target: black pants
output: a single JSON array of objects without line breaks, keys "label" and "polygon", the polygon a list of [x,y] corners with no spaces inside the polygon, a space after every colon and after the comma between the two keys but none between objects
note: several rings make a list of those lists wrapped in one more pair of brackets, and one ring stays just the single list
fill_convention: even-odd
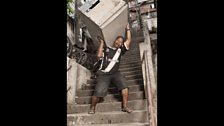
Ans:
[{"label": "black pants", "polygon": [[128,87],[125,79],[120,73],[119,71],[112,74],[104,74],[103,72],[99,71],[97,73],[97,83],[95,87],[94,94],[92,95],[99,97],[105,97],[107,94],[108,89],[110,84],[116,84],[116,85],[118,89],[119,90],[120,90],[124,89]]}]

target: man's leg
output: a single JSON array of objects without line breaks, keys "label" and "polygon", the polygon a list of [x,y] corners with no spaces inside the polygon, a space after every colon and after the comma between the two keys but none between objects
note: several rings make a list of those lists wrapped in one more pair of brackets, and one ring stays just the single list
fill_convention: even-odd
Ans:
[{"label": "man's leg", "polygon": [[94,114],[95,113],[96,105],[98,102],[100,97],[105,97],[107,93],[108,88],[110,83],[110,75],[101,75],[96,77],[98,78],[96,79],[97,83],[95,87],[94,94],[93,94],[91,103],[90,110],[88,113],[90,114]]},{"label": "man's leg", "polygon": [[122,107],[127,107],[128,97],[128,88],[124,88],[126,89],[122,89],[121,94],[122,92]]},{"label": "man's leg", "polygon": [[100,98],[96,96],[92,96],[91,102],[90,111],[87,113],[92,114],[96,113],[95,112],[96,104],[98,103],[99,99]]},{"label": "man's leg", "polygon": [[130,113],[133,111],[129,108],[128,107],[128,88],[123,88],[125,89],[122,89],[121,93],[122,91],[122,111]]},{"label": "man's leg", "polygon": [[116,72],[118,73],[115,73],[113,77],[112,82],[117,85],[119,91],[121,91],[122,97],[122,111],[130,113],[133,111],[128,107],[128,86],[127,86],[125,78],[119,73],[121,72]]}]

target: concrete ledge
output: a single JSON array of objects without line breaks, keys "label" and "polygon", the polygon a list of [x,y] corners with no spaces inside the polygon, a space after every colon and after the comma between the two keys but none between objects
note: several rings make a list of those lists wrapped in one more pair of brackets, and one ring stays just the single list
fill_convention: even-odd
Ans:
[{"label": "concrete ledge", "polygon": [[[127,80],[128,87],[129,86],[136,85],[140,85],[143,84],[143,79],[133,79],[131,80]],[[82,90],[94,89],[95,85],[95,83],[93,82],[90,84],[84,84],[82,88]],[[110,87],[115,87],[112,85],[110,85]]]},{"label": "concrete ledge", "polygon": [[[93,89],[88,89],[90,90],[77,90],[77,94],[76,95],[77,97],[92,96],[92,95],[94,91]],[[143,84],[141,85],[133,85],[129,86],[129,92],[131,92],[144,91],[144,85]],[[119,94],[119,92],[116,87],[110,87],[108,90],[108,94]]]},{"label": "concrete ledge", "polygon": [[102,112],[94,114],[83,113],[77,114],[68,114],[67,117],[67,126],[83,125],[100,124],[106,124],[123,123],[129,123],[133,122],[138,123],[146,123],[148,122],[148,118],[145,117],[148,117],[147,110],[136,110],[129,114],[121,111],[106,112]]},{"label": "concrete ledge", "polygon": [[135,62],[137,63],[129,64],[121,64],[119,67],[121,68],[119,69],[123,68],[132,67],[141,66],[141,62]]},{"label": "concrete ledge", "polygon": [[118,69],[122,72],[124,72],[131,71],[138,70],[142,69],[142,66],[136,66],[134,67],[126,68],[122,68]]},{"label": "concrete ledge", "polygon": [[[114,102],[121,101],[122,97],[120,94],[108,94],[107,96],[102,99],[104,100],[100,102]],[[139,91],[137,92],[133,92],[129,93],[129,101],[141,99],[144,99],[144,95],[143,91]],[[90,104],[91,102],[91,96],[86,96],[88,97],[77,97],[75,100],[76,103],[79,104]]]},{"label": "concrete ledge", "polygon": [[125,76],[129,75],[142,74],[142,70],[137,70],[135,71],[131,71],[125,72],[121,72],[121,74]]},{"label": "concrete ledge", "polygon": [[[123,103],[119,102],[114,102],[112,103],[98,103],[96,107],[96,111],[99,112],[104,112],[117,111],[121,111],[121,104]],[[67,105],[67,114],[83,113],[87,113],[89,111],[90,105],[91,104],[77,104],[73,105],[75,104],[69,104],[71,105]],[[134,101],[129,101],[128,104],[129,107],[134,110],[145,110],[147,109],[147,105],[146,100],[132,100]]]},{"label": "concrete ledge", "polygon": [[[90,126],[151,126],[149,124],[149,123],[119,123],[115,124],[94,124]],[[90,125],[74,125],[77,126],[88,126]]]}]

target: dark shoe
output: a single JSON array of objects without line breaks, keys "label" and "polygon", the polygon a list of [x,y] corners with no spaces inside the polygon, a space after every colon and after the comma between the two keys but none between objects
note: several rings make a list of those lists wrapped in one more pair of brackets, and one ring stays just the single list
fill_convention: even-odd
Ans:
[{"label": "dark shoe", "polygon": [[129,109],[131,108],[125,107],[123,108],[122,109],[123,112],[131,113],[133,110]]}]

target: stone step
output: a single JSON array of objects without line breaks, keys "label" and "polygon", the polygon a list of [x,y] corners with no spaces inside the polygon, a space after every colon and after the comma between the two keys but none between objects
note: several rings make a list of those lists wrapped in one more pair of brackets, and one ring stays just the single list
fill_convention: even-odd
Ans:
[{"label": "stone step", "polygon": [[138,70],[142,70],[142,66],[135,66],[137,67],[124,68],[120,68],[119,71],[122,72],[133,71]]},{"label": "stone step", "polygon": [[[87,80],[87,84],[86,85],[88,86],[93,84],[96,84],[96,79],[89,79],[89,80]],[[138,80],[140,80],[140,79],[129,79],[129,80],[127,80],[127,83],[139,82]],[[125,73],[128,73],[128,72],[134,72],[134,71],[129,71]],[[140,71],[139,69],[138,71]],[[123,72],[120,72],[123,73]],[[137,71],[137,70],[136,70]],[[142,79],[141,79],[142,80]],[[142,81],[141,82],[142,82]]]},{"label": "stone step", "polygon": [[131,48],[130,50],[132,51],[128,51],[123,55],[122,56],[123,59],[125,57],[128,58],[128,56],[137,57],[135,56],[140,56],[140,49],[135,49]]},{"label": "stone step", "polygon": [[[144,79],[133,79],[131,80],[127,80],[128,87],[129,86],[136,85],[140,85],[144,83],[143,80]],[[88,84],[84,84],[83,83],[82,90],[85,90],[94,89],[96,82],[92,81],[92,83]],[[115,85],[110,85],[110,87],[115,87]]]},{"label": "stone step", "polygon": [[148,114],[147,110],[134,110],[133,112],[129,114],[125,112],[120,111],[104,112],[97,112],[94,114],[83,113],[77,114],[68,114],[67,117],[67,126],[85,125],[98,124],[108,124],[125,123],[148,123]]},{"label": "stone step", "polygon": [[[121,111],[121,104],[123,103],[119,102],[114,102],[112,103],[98,103],[96,107],[96,111],[99,112],[104,112],[117,111]],[[67,105],[67,114],[82,113],[88,112],[90,107],[90,104],[69,104],[71,105]],[[134,101],[129,101],[128,104],[129,107],[134,110],[146,110],[147,108],[147,101],[145,100],[132,100]]]},{"label": "stone step", "polygon": [[[94,124],[88,125],[90,124],[84,125],[74,125],[77,126],[150,126],[150,124],[148,123],[117,123],[113,124]],[[74,126],[73,124],[72,126]]]},{"label": "stone step", "polygon": [[121,59],[121,63],[126,63],[135,61],[139,61],[140,62],[141,61],[140,57],[136,57],[138,58],[133,58],[125,59]]},{"label": "stone step", "polygon": [[[92,96],[94,91],[93,89],[88,90],[84,90],[78,89],[80,90],[77,90],[76,96],[80,97],[87,96]],[[144,85],[143,84],[141,85],[135,85],[129,86],[129,92],[133,92],[142,91],[144,90]],[[108,94],[118,94],[119,92],[116,87],[110,87],[108,91]]]},{"label": "stone step", "polygon": [[[119,123],[115,124],[95,124],[91,125],[92,126],[149,126],[149,123]],[[77,126],[90,126],[90,125],[74,125]]]},{"label": "stone step", "polygon": [[[137,45],[132,45],[132,47],[130,47],[130,50],[125,52],[126,53],[122,56],[125,56],[131,54],[131,56],[136,56],[140,54],[140,51],[139,44],[135,44]],[[136,46],[138,47],[135,47]]]},{"label": "stone step", "polygon": [[118,67],[121,68],[125,68],[138,66],[142,66],[142,63],[140,62],[135,62],[137,63],[129,64],[122,64]]},{"label": "stone step", "polygon": [[124,76],[127,80],[136,79],[142,79],[143,81],[143,77],[142,72],[141,74],[129,75]]},{"label": "stone step", "polygon": [[[102,102],[106,102],[104,103],[110,102],[114,102],[121,101],[122,97],[120,94],[109,94],[100,101]],[[139,91],[137,92],[130,92],[129,95],[129,101],[141,99],[145,99],[144,94],[144,92],[143,91]],[[76,95],[75,102],[75,103],[80,104],[90,104],[91,102],[91,96],[81,97],[77,97]]]},{"label": "stone step", "polygon": [[135,71],[131,71],[125,72],[121,72],[121,74],[125,76],[130,75],[142,74],[142,70],[137,70]]},{"label": "stone step", "polygon": [[127,62],[121,62],[120,65],[125,65],[132,64],[136,64],[141,63],[140,59],[139,61],[135,61]]},{"label": "stone step", "polygon": [[126,55],[122,56],[121,59],[122,60],[135,59],[136,59],[140,58],[140,54],[138,53],[139,54]]}]

